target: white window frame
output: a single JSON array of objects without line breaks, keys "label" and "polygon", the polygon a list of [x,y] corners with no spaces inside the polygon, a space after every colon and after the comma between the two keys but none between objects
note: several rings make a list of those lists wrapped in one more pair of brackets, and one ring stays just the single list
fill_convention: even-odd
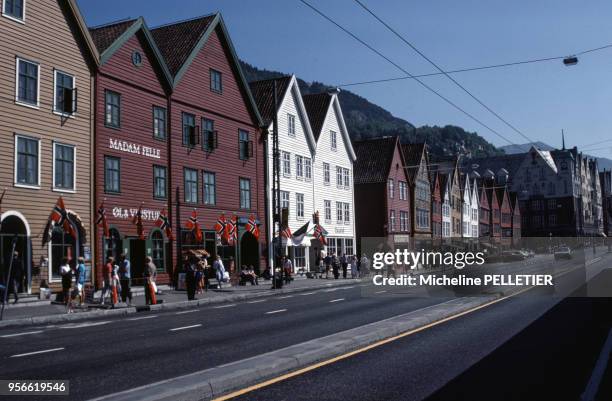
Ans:
[{"label": "white window frame", "polygon": [[343,181],[344,189],[347,189],[347,191],[350,187],[350,170],[347,168],[343,168]]},{"label": "white window frame", "polygon": [[295,137],[296,134],[295,129],[295,115],[291,114],[292,113],[287,113],[287,123],[288,135],[292,137]]},{"label": "white window frame", "polygon": [[[305,212],[304,211],[305,207],[304,194],[302,193],[297,193],[295,194],[296,206],[296,219],[299,220],[303,220]],[[300,203],[300,199],[301,197],[301,201]]]},{"label": "white window frame", "polygon": [[[286,202],[287,209],[290,211],[290,192],[288,191],[280,191],[280,204],[281,210]],[[283,199],[283,196],[286,194],[286,199],[287,200]]]},{"label": "white window frame", "polygon": [[[41,181],[41,138],[29,135],[19,134],[15,134],[14,137],[14,186],[16,187],[32,189],[40,189]],[[18,138],[23,138],[27,139],[36,140],[38,143],[38,174],[37,185],[20,184],[17,179],[18,171]]]},{"label": "white window frame", "polygon": [[[76,165],[77,157],[77,149],[76,145],[53,141],[53,166],[52,170],[53,178],[52,176],[53,186],[53,192],[72,193],[76,193],[77,189]],[[73,189],[58,188],[55,181],[56,177],[55,173],[56,171],[56,148],[58,145],[73,148]]]},{"label": "white window frame", "polygon": [[312,159],[310,158],[304,157],[304,175],[305,181],[310,182],[312,179]]},{"label": "white window frame", "polygon": [[325,185],[329,186],[331,181],[331,167],[329,163],[325,163],[324,161],[323,166],[323,177],[324,185]]},{"label": "white window frame", "polygon": [[27,0],[23,0],[23,19],[20,19],[6,13],[6,11],[5,4],[6,0],[2,0],[2,14],[4,17],[22,24],[25,24],[26,16],[26,4]]},{"label": "white window frame", "polygon": [[[324,200],[324,219],[326,223],[331,223],[332,219],[332,204],[331,200]],[[329,215],[329,219],[328,217]]]},{"label": "white window frame", "polygon": [[349,225],[351,220],[350,211],[350,204],[348,203],[343,203],[344,225]]},{"label": "white window frame", "polygon": [[337,213],[336,218],[337,224],[341,224],[343,223],[344,213],[343,206],[343,202],[338,202],[337,200],[336,205],[336,211]]},{"label": "white window frame", "polygon": [[[16,104],[31,108],[38,109],[40,108],[40,82],[41,68],[40,63],[36,62],[32,60],[16,56],[15,69],[15,102]],[[19,65],[20,61],[28,62],[37,66],[37,95],[36,104],[32,104],[25,102],[19,100]]]},{"label": "white window frame", "polygon": [[[290,152],[282,151],[282,173],[284,177],[291,177],[291,154]],[[288,169],[284,168],[288,166]]]},{"label": "white window frame", "polygon": [[296,179],[301,180],[303,180],[304,176],[304,157],[296,154],[295,156],[296,170]]},{"label": "white window frame", "polygon": [[337,149],[337,132],[332,130],[330,130],[330,147],[332,151],[336,151]]},{"label": "white window frame", "polygon": [[[64,117],[75,118],[77,112],[69,113],[65,113],[57,110],[57,102],[56,104],[57,96],[57,74],[60,73],[71,77],[73,81],[73,90],[76,89],[76,79],[75,75],[66,72],[62,70],[56,69],[54,68],[53,94],[53,114],[64,116]],[[74,101],[76,105],[76,99],[73,99],[73,103]]]},{"label": "white window frame", "polygon": [[339,166],[336,166],[336,184],[337,188],[342,189],[343,187],[343,168]]}]

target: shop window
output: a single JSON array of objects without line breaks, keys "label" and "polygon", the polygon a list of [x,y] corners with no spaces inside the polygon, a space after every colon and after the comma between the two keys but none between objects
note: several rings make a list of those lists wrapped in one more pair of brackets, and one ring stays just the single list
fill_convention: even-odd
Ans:
[{"label": "shop window", "polygon": [[50,278],[53,280],[58,280],[61,278],[60,271],[61,260],[65,257],[69,259],[71,266],[74,266],[74,261],[76,257],[75,251],[75,240],[73,236],[67,233],[60,227],[54,227],[51,237],[51,260],[49,264],[51,267],[51,273]]},{"label": "shop window", "polygon": [[160,230],[154,230],[151,235],[152,255],[152,259],[158,271],[165,271],[165,245],[163,235]]}]

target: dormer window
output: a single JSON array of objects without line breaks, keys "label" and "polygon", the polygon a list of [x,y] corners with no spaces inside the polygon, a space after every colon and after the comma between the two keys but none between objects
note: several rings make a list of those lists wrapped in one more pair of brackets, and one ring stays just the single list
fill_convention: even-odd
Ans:
[{"label": "dormer window", "polygon": [[3,0],[3,15],[9,18],[22,22],[25,20],[25,0]]}]

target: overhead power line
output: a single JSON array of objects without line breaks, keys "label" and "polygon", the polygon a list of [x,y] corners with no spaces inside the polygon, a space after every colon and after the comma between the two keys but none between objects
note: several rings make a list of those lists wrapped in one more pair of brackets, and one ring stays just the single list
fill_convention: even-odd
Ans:
[{"label": "overhead power line", "polygon": [[446,97],[409,72],[398,64],[389,58],[360,38],[354,34],[349,30],[325,14],[317,8],[305,0],[301,0],[299,1],[308,7],[351,37],[401,71],[408,76],[412,78],[422,86],[439,97],[447,103],[480,125],[493,133],[505,141],[512,145],[517,145],[506,137],[477,118]]},{"label": "overhead power line", "polygon": [[481,100],[444,70],[436,63],[428,57],[420,50],[409,41],[375,13],[371,10],[360,0],[353,0],[360,6],[404,43],[407,45],[419,55],[433,66],[441,73],[479,104],[492,114],[507,126],[524,138],[530,143],[533,143],[534,141],[510,123],[499,114]]}]

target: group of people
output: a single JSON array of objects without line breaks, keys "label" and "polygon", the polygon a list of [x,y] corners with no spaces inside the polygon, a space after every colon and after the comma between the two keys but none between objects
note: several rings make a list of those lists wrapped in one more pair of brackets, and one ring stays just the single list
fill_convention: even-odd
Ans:
[{"label": "group of people", "polygon": [[319,278],[323,278],[323,274],[325,274],[325,278],[329,279],[329,273],[332,272],[334,279],[339,279],[340,275],[340,271],[342,271],[342,276],[345,280],[348,275],[348,267],[351,266],[351,277],[355,279],[358,275],[358,267],[357,258],[354,256],[348,256],[344,254],[338,258],[335,253],[331,252],[327,255],[321,254],[316,261],[317,273],[319,274]]},{"label": "group of people", "polygon": [[229,282],[229,274],[226,270],[220,255],[216,255],[215,259],[210,268],[206,257],[194,255],[185,255],[183,263],[183,270],[185,273],[185,283],[187,291],[188,300],[194,300],[196,293],[200,294],[208,290],[210,283],[209,279],[213,272],[217,282],[217,287],[221,290],[223,283]]},{"label": "group of people", "polygon": [[77,263],[73,268],[70,264],[70,259],[66,257],[63,257],[60,264],[59,269],[62,285],[62,299],[67,308],[67,313],[72,313],[74,310],[76,299],[79,298],[78,302],[81,307],[85,303],[85,298],[84,289],[86,278],[85,258],[81,257],[77,258]]},{"label": "group of people", "polygon": [[[132,276],[131,265],[125,254],[121,254],[117,261],[113,256],[108,256],[102,271],[103,275],[103,286],[99,304],[104,305],[108,296],[110,299],[112,309],[120,300],[128,305],[131,305],[133,296],[131,287],[132,285]],[[145,257],[145,266],[143,274],[144,283],[145,303],[148,305],[157,304],[156,295],[158,291],[156,283],[157,275],[157,268],[153,262],[151,257]]]}]

